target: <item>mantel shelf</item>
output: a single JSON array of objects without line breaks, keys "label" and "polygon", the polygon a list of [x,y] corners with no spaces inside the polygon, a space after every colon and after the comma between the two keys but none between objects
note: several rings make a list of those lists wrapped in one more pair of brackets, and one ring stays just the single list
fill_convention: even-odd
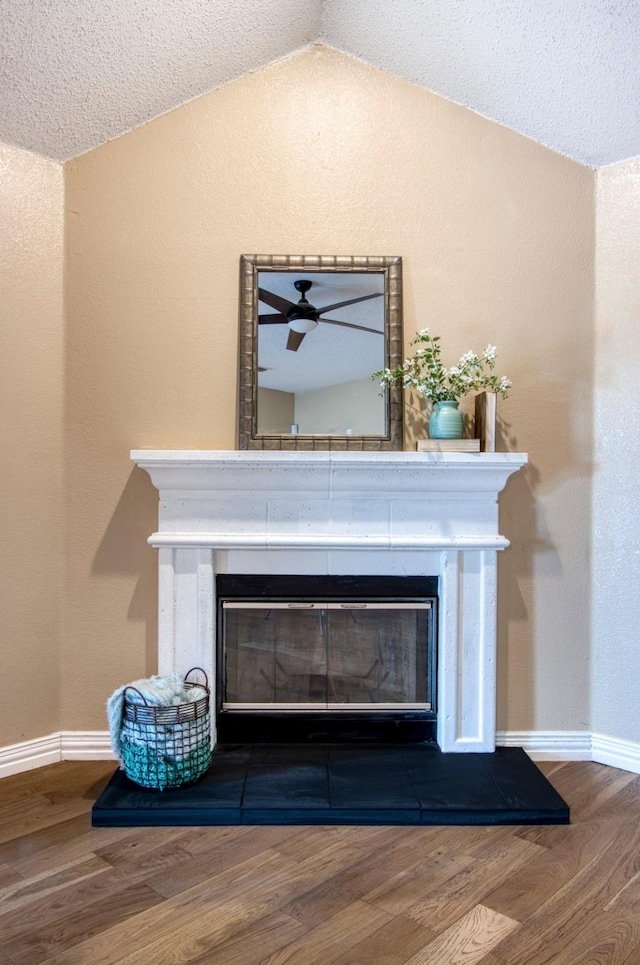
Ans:
[{"label": "mantel shelf", "polygon": [[140,465],[193,466],[203,466],[216,467],[234,465],[274,467],[279,466],[288,467],[301,465],[312,466],[350,466],[362,468],[372,466],[379,468],[396,466],[465,467],[474,468],[511,465],[514,469],[528,462],[526,453],[504,452],[483,452],[473,453],[453,451],[449,452],[367,451],[267,451],[245,450],[163,450],[142,448],[131,451],[131,459]]},{"label": "mantel shelf", "polygon": [[303,452],[176,450],[142,450],[131,451],[131,458],[149,474],[153,483],[160,491],[221,492],[267,492],[311,497],[323,492],[335,496],[339,493],[381,498],[407,493],[474,494],[498,494],[504,487],[509,476],[527,462],[527,455],[522,453],[398,452],[341,452],[317,451]]}]

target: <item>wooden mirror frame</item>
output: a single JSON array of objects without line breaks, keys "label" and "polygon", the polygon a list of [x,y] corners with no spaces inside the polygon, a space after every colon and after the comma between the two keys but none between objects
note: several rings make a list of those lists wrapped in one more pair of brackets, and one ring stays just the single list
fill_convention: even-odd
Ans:
[{"label": "wooden mirror frame", "polygon": [[403,450],[403,420],[402,387],[394,384],[385,390],[385,415],[386,433],[381,435],[261,434],[257,433],[257,388],[258,272],[265,271],[318,273],[329,272],[379,273],[384,275],[385,367],[393,368],[403,361],[402,306],[402,259],[397,256],[359,257],[339,256],[243,255],[240,259],[239,376],[239,449],[260,450]]}]

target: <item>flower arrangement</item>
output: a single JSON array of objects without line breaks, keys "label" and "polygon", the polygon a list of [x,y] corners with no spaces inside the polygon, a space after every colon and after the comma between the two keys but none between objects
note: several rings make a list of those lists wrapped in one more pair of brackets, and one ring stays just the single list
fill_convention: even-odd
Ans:
[{"label": "flower arrangement", "polygon": [[418,331],[410,345],[419,345],[414,355],[393,369],[386,368],[372,374],[372,379],[379,379],[382,388],[398,381],[405,387],[413,387],[434,403],[445,401],[457,401],[469,392],[478,391],[493,391],[505,398],[513,383],[505,376],[499,377],[493,373],[497,356],[496,347],[488,344],[481,355],[468,351],[450,368],[445,367],[441,360],[440,337],[430,335],[429,328]]}]

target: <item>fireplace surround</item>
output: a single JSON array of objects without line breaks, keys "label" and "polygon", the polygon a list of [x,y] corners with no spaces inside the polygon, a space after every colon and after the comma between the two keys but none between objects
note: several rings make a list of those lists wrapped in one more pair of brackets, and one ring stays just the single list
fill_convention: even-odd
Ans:
[{"label": "fireplace surround", "polygon": [[148,473],[159,494],[159,525],[148,541],[159,550],[158,672],[163,673],[202,665],[212,681],[216,681],[216,574],[375,576],[420,576],[437,578],[439,615],[437,626],[437,743],[443,752],[492,752],[495,747],[497,553],[509,546],[498,525],[498,495],[511,475],[527,462],[521,453],[292,452],[133,450],[130,457]]}]

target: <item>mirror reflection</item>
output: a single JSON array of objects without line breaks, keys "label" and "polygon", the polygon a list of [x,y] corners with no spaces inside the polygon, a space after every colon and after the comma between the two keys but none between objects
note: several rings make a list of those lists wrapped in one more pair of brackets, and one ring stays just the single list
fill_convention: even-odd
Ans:
[{"label": "mirror reflection", "polygon": [[385,277],[383,272],[326,272],[260,270],[257,275],[258,293],[257,366],[257,434],[306,434],[375,436],[386,434],[387,405],[378,384],[371,380],[371,373],[385,366]]}]

